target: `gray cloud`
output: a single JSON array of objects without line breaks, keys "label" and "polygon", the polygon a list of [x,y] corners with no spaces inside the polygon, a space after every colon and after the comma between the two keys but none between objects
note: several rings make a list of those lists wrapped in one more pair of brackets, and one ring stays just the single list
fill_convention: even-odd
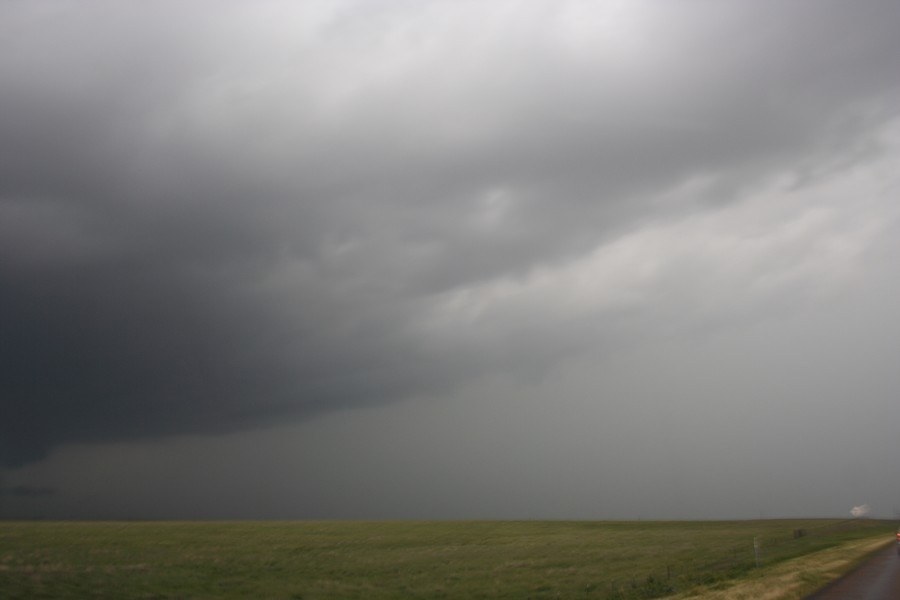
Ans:
[{"label": "gray cloud", "polygon": [[0,489],[0,495],[7,495],[19,498],[40,498],[56,496],[57,492],[56,489],[43,487],[35,487],[20,485],[5,489]]},{"label": "gray cloud", "polygon": [[[749,203],[761,191],[814,188],[821,180],[884,155],[883,130],[898,113],[896,10],[894,2],[718,3],[638,4],[631,10],[581,4],[335,3],[327,6],[199,3],[105,4],[6,3],[0,23],[0,399],[0,462],[10,468],[37,461],[58,445],[245,430],[332,411],[442,393],[479,376],[498,371],[538,374],[581,352],[609,352],[657,328],[675,327],[671,309],[686,306],[704,313],[684,327],[720,327],[741,316],[695,306],[698,289],[738,309],[741,302],[708,280],[697,248],[677,245],[682,230],[705,236],[704,226],[681,229],[682,220]],[[684,260],[638,282],[632,258],[659,240]],[[785,231],[781,245],[803,287],[824,277],[795,245],[813,238]],[[737,281],[763,279],[775,262],[757,253]],[[579,288],[580,272],[613,274],[606,292]],[[743,313],[763,313],[785,296],[765,293]],[[866,232],[863,223],[840,239],[855,240]],[[562,301],[587,296],[580,309]]]}]

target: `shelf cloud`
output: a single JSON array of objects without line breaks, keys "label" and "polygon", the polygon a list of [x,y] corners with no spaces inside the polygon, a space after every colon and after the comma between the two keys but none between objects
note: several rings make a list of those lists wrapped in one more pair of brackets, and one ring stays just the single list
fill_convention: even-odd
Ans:
[{"label": "shelf cloud", "polygon": [[889,250],[898,227],[894,167],[900,155],[897,6],[895,2],[531,2],[195,2],[5,3],[0,10],[0,461],[6,469],[25,469],[66,445],[165,440],[175,436],[240,434],[360,408],[447,397],[495,375],[529,386],[589,356],[601,361],[662,337],[687,348],[712,332],[788,318],[861,289],[891,295]]}]

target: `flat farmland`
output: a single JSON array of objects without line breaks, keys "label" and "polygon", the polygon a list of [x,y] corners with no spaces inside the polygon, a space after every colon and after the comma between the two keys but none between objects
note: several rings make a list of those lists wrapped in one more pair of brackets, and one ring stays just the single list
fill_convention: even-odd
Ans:
[{"label": "flat farmland", "polygon": [[429,598],[586,598],[609,599],[653,598],[726,583],[782,562],[856,540],[892,538],[893,521],[816,519],[700,522],[504,521],[405,521],[51,522],[40,521],[0,522],[0,598],[204,598],[352,599]]}]

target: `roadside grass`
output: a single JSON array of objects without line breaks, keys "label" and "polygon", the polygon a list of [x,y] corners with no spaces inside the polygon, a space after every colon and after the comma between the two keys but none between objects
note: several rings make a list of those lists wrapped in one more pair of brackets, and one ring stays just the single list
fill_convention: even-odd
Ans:
[{"label": "roadside grass", "polygon": [[[663,597],[692,590],[710,592],[728,588],[737,579],[749,581],[796,558],[842,545],[891,539],[893,522],[868,520],[764,520],[719,522],[588,522],[532,521],[463,522],[459,521],[208,522],[0,522],[0,598],[129,598],[152,599],[263,598],[305,600],[424,598],[587,598],[614,600]],[[760,568],[755,567],[754,538],[760,542]]]},{"label": "roadside grass", "polygon": [[785,561],[757,570],[743,578],[720,583],[714,586],[698,586],[682,594],[672,596],[670,600],[801,600],[848,572],[860,564],[873,553],[894,542],[879,536],[874,539],[870,538],[850,541],[830,548]]}]

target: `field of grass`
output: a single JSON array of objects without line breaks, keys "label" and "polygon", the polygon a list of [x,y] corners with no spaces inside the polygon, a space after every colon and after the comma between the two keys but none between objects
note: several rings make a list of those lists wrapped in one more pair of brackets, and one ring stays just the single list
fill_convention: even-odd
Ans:
[{"label": "field of grass", "polygon": [[575,598],[620,599],[662,597],[747,576],[757,570],[754,539],[759,542],[759,564],[765,567],[849,541],[893,536],[894,522],[867,520],[772,520],[717,522],[570,522],[552,521],[498,522],[354,522],[0,522],[0,598],[211,598],[350,599],[433,598]]}]

